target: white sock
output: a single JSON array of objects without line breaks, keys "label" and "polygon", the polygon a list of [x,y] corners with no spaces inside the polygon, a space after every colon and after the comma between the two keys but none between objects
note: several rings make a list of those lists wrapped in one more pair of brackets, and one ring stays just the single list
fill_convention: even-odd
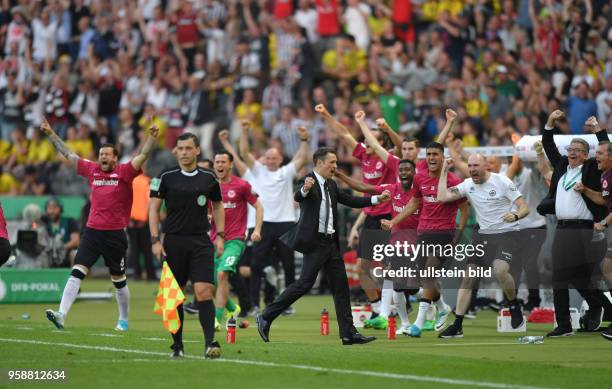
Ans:
[{"label": "white sock", "polygon": [[374,302],[371,303],[371,307],[373,312],[378,313],[380,312],[380,309],[381,303],[379,299],[378,301]]},{"label": "white sock", "polygon": [[434,301],[434,303],[438,311],[438,312],[442,312],[446,309],[446,305],[443,298],[443,297],[441,293],[440,296],[438,300],[436,301]]},{"label": "white sock", "polygon": [[426,319],[426,315],[430,305],[430,303],[426,302],[420,302],[419,305],[418,313],[417,318],[414,324],[415,325],[420,329],[422,329],[424,324],[424,322]]},{"label": "white sock", "polygon": [[380,311],[379,315],[387,319],[389,316],[391,310],[391,306],[393,295],[393,282],[389,280],[384,280],[381,295],[380,307]]},{"label": "white sock", "polygon": [[127,321],[128,319],[130,293],[129,289],[127,285],[123,286],[125,287],[116,290],[116,300],[118,304],[119,316],[119,320],[123,320]]},{"label": "white sock", "polygon": [[393,294],[393,299],[400,318],[402,327],[410,327],[410,322],[408,316],[406,305],[407,301],[405,295],[403,291],[398,292],[394,291]]},{"label": "white sock", "polygon": [[59,311],[62,315],[66,316],[67,315],[79,292],[80,287],[82,280],[74,276],[70,276],[65,286],[60,304]]}]

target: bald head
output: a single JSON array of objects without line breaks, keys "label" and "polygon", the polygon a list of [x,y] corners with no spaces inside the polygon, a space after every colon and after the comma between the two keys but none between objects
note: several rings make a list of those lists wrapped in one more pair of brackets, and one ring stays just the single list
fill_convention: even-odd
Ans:
[{"label": "bald head", "polygon": [[502,161],[499,157],[495,156],[490,156],[486,158],[486,165],[487,171],[491,172],[498,173],[501,171]]},{"label": "bald head", "polygon": [[487,161],[483,155],[478,153],[470,155],[468,159],[468,169],[471,177],[476,184],[481,184],[485,182],[488,178],[489,173],[487,171]]},{"label": "bald head", "polygon": [[271,171],[275,171],[279,169],[282,163],[283,159],[282,153],[276,148],[269,148],[264,154],[264,159],[266,167]]}]

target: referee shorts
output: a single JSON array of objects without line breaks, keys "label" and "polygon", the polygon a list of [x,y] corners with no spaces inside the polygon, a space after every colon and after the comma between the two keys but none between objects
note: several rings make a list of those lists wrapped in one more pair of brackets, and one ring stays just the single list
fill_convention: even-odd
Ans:
[{"label": "referee shorts", "polygon": [[163,243],[164,249],[167,255],[166,260],[178,283],[182,287],[190,280],[192,284],[197,282],[214,283],[214,247],[209,237],[206,233],[205,235],[166,235]]},{"label": "referee shorts", "polygon": [[85,227],[83,231],[78,249],[74,261],[75,265],[81,265],[89,269],[95,264],[100,256],[102,256],[105,264],[109,269],[110,275],[120,276],[125,274],[126,267],[125,260],[126,253],[128,246],[127,236],[124,230],[99,230]]}]

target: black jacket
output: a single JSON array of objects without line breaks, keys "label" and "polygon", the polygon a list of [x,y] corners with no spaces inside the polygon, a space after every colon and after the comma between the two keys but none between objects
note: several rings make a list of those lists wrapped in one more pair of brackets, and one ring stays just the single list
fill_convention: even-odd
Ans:
[{"label": "black jacket", "polygon": [[[320,187],[315,174],[312,172],[300,180],[299,186],[294,195],[294,200],[300,204],[300,217],[297,223],[287,232],[280,239],[289,247],[302,253],[308,253],[313,251],[317,248],[320,239],[319,230],[319,213],[323,194]],[[332,203],[334,230],[338,232],[338,214],[337,207],[339,203],[355,208],[363,208],[371,205],[371,197],[355,197],[338,190],[337,184],[334,180],[330,179],[328,181],[331,203]],[[302,196],[301,192],[304,182],[307,177],[313,177],[316,182],[308,193],[306,197]],[[337,232],[334,239],[339,248],[339,240]]]},{"label": "black jacket", "polygon": [[[554,130],[544,130],[542,138],[543,145],[546,155],[554,169],[548,194],[538,207],[539,214],[555,214],[555,202],[558,183],[561,178],[567,171],[567,167],[569,164],[568,157],[561,155],[554,141],[553,134],[558,131]],[[582,185],[598,192],[602,191],[600,178],[602,172],[598,170],[595,158],[588,158],[583,162],[582,169]],[[595,222],[601,220],[607,216],[607,208],[596,204],[592,201],[583,193],[582,196],[589,210],[593,215]],[[596,133],[598,141],[608,141],[607,130],[601,130]]]}]

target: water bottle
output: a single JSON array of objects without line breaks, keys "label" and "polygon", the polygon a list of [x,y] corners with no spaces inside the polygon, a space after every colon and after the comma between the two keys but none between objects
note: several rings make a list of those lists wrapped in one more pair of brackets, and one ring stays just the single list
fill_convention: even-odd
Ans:
[{"label": "water bottle", "polygon": [[518,338],[518,343],[523,344],[540,344],[544,343],[544,337],[542,336],[523,336]]},{"label": "water bottle", "polygon": [[388,317],[388,321],[387,338],[391,340],[396,339],[396,318],[395,314],[393,314]]},{"label": "water bottle", "polygon": [[235,320],[232,315],[227,322],[226,327],[226,343],[229,344],[234,344],[236,341],[236,320]]},{"label": "water bottle", "polygon": [[327,310],[323,309],[321,313],[320,320],[321,331],[321,335],[325,336],[329,335],[329,314]]}]

